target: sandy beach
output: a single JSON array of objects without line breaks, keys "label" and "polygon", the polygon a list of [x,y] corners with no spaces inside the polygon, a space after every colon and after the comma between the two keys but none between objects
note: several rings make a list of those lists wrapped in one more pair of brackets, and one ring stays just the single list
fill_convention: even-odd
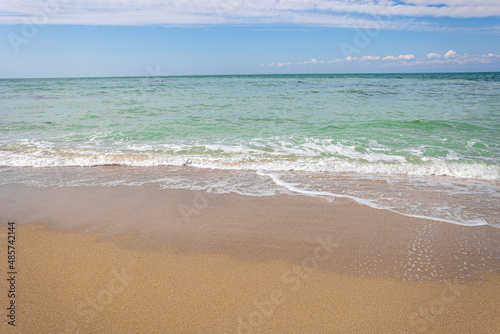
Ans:
[{"label": "sandy beach", "polygon": [[500,0],[402,0],[162,1],[4,1],[0,3],[0,220],[0,334],[258,334],[400,334],[500,334]]},{"label": "sandy beach", "polygon": [[260,334],[400,334],[500,334],[500,0],[374,0],[188,1],[46,0],[0,2],[0,191],[0,334]]},{"label": "sandy beach", "polygon": [[[229,194],[211,194],[204,191],[161,189],[154,185],[133,187],[83,187],[41,188],[10,184],[1,188],[1,250],[7,249],[8,222],[16,222],[16,308],[15,327],[9,325],[7,316],[9,281],[2,278],[0,288],[3,306],[2,333],[448,333],[500,333],[500,268],[499,229],[488,226],[469,227],[407,217],[387,211],[374,209],[340,198],[330,201],[320,198],[285,195],[258,197]],[[2,274],[7,275],[7,254],[2,251]]]}]

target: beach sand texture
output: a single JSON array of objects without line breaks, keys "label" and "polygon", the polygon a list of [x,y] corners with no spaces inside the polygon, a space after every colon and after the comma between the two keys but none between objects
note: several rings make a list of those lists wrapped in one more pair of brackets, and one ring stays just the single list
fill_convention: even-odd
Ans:
[{"label": "beach sand texture", "polygon": [[[1,250],[7,249],[7,221],[16,220],[17,278],[16,327],[8,326],[4,311],[1,333],[421,333],[498,333],[500,326],[500,266],[500,230],[489,226],[468,227],[412,218],[363,206],[346,199],[336,199],[330,202],[322,198],[285,195],[257,197],[228,194],[212,194],[202,191],[160,189],[156,186],[37,188],[22,186],[2,187],[2,227]],[[0,290],[4,296],[9,287],[7,279],[1,279]],[[7,260],[1,262],[2,274],[7,272]]]},{"label": "beach sand texture", "polygon": [[[0,296],[0,333],[455,333],[500,333],[500,181],[499,110],[500,73],[472,73],[312,74],[9,79],[0,80]],[[15,247],[15,265],[10,264],[8,255],[9,246]],[[9,227],[16,232],[15,242],[8,239]],[[12,311],[15,315],[15,327],[8,324]],[[15,310],[8,309],[15,300]]]}]

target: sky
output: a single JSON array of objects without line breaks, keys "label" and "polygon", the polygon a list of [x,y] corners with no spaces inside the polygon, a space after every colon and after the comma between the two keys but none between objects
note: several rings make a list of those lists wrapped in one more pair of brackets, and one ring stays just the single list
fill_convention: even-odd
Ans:
[{"label": "sky", "polygon": [[0,78],[189,75],[321,73],[386,73],[500,71],[500,0],[199,0],[40,0],[36,1],[0,0]]}]

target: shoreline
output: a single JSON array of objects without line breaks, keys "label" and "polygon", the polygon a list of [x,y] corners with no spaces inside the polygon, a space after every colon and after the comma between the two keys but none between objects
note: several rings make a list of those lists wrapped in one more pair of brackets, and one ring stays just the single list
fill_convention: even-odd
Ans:
[{"label": "shoreline", "polygon": [[464,226],[475,226],[488,225],[500,229],[500,212],[497,205],[497,195],[500,185],[499,181],[464,179],[448,176],[432,176],[422,177],[407,175],[397,175],[393,176],[373,174],[308,172],[296,171],[266,172],[258,170],[208,169],[191,166],[167,166],[145,167],[113,165],[114,166],[74,167],[5,167],[0,174],[0,187],[32,186],[40,188],[100,187],[129,186],[133,187],[157,184],[161,189],[188,190],[212,189],[209,193],[220,194],[234,193],[249,196],[266,197],[280,195],[304,196],[329,200],[349,199],[359,204],[375,209],[388,211],[411,218],[421,219]]},{"label": "shoreline", "polygon": [[[321,198],[281,194],[270,197],[255,197],[232,194],[212,194],[200,191],[161,189],[154,185],[101,187],[35,188],[20,185],[1,188],[4,208],[0,216],[2,234],[8,221],[16,221],[18,230],[19,298],[16,330],[65,333],[162,332],[293,333],[327,333],[333,331],[358,333],[405,332],[411,333],[466,332],[495,332],[500,326],[495,317],[500,301],[495,297],[500,291],[499,249],[500,231],[490,226],[467,227],[406,217],[388,211],[368,208],[346,199],[337,199],[331,203]],[[2,280],[0,293],[7,291],[7,281]],[[0,247],[6,248],[6,238],[1,238]]]},{"label": "shoreline", "polygon": [[[380,250],[380,254],[389,252],[394,254],[393,247],[433,247],[435,253],[446,251],[457,251],[477,252],[486,249],[494,249],[495,241],[500,239],[500,230],[494,226],[488,225],[469,226],[408,216],[384,209],[374,208],[360,204],[350,198],[336,198],[333,202],[324,198],[297,194],[290,195],[282,194],[260,197],[235,194],[214,194],[203,190],[163,189],[152,184],[139,186],[37,188],[17,185],[2,187],[0,197],[4,205],[0,218],[0,222],[15,221],[18,225],[31,224],[43,224],[53,231],[88,233],[96,233],[103,239],[113,239],[120,235],[130,235],[123,242],[124,246],[150,248],[165,244],[171,244],[188,253],[222,252],[234,256],[242,256],[237,247],[248,249],[248,259],[260,260],[265,259],[291,260],[290,253],[301,254],[323,233],[328,233],[338,240],[351,240],[355,248],[369,253],[370,247]],[[492,264],[485,257],[483,267]],[[440,256],[440,261],[446,261],[446,256]],[[377,260],[369,254],[368,259]],[[494,253],[500,257],[500,250]],[[353,254],[346,253],[348,259]]]}]

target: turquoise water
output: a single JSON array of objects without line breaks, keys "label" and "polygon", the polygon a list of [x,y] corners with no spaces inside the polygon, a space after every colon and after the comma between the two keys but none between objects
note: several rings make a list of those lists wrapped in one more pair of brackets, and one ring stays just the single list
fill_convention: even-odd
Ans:
[{"label": "turquoise water", "polygon": [[98,166],[103,165],[152,166],[192,166],[206,168],[273,172],[300,171],[311,173],[355,173],[360,176],[373,175],[384,178],[405,177],[453,177],[459,180],[486,181],[496,185],[500,175],[500,73],[469,73],[461,74],[282,75],[115,78],[27,79],[0,79],[0,167]]},{"label": "turquoise water", "polygon": [[500,156],[500,73],[481,74],[333,75],[245,76],[134,78],[0,80],[1,111],[0,118],[0,166],[66,166],[112,164],[137,165],[177,165],[187,163],[218,168],[285,169],[368,172],[428,175],[433,174],[490,179],[498,179]]}]

